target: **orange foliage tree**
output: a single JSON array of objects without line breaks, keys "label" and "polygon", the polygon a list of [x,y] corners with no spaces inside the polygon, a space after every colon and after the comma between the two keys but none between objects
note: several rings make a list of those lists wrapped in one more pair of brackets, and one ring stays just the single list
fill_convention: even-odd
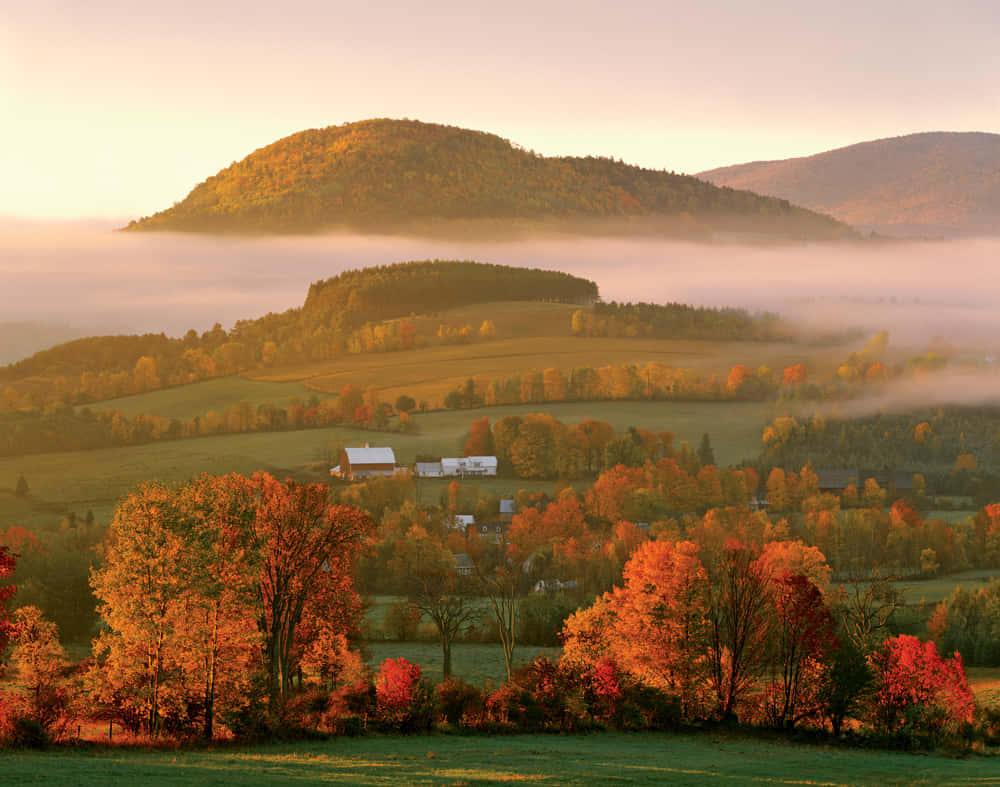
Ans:
[{"label": "orange foliage tree", "polygon": [[252,672],[261,671],[271,709],[280,710],[301,660],[314,639],[351,631],[361,607],[351,581],[354,560],[372,523],[356,509],[329,505],[325,486],[282,483],[262,472],[252,476],[203,477],[179,489],[156,483],[143,484],[120,503],[110,528],[103,566],[93,573],[92,584],[106,628],[94,645],[98,660],[89,677],[95,700],[112,707],[127,726],[156,735],[169,724],[181,724],[192,701],[203,707],[203,733],[211,738],[218,699],[230,710],[247,706]]}]

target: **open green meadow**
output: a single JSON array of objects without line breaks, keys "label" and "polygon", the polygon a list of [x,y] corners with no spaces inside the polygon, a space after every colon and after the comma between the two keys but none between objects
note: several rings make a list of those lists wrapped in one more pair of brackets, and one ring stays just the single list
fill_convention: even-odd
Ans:
[{"label": "open green meadow", "polygon": [[[0,491],[0,526],[26,524],[70,510],[82,513],[90,508],[99,519],[107,515],[121,496],[144,480],[184,481],[203,473],[250,473],[263,469],[280,477],[291,475],[306,481],[328,478],[326,471],[334,461],[332,446],[371,444],[393,446],[399,463],[411,464],[419,453],[457,456],[472,420],[486,415],[494,421],[507,414],[546,412],[570,424],[589,418],[607,420],[619,431],[629,426],[674,432],[677,438],[696,445],[703,433],[710,433],[717,460],[726,465],[757,454],[762,428],[773,412],[768,404],[752,403],[621,402],[615,401],[502,406],[469,410],[431,412],[414,416],[417,434],[387,433],[340,427],[285,432],[237,434],[161,442],[138,446],[0,458],[0,485],[10,492]],[[496,494],[512,494],[522,488],[534,490],[551,487],[551,483],[502,478],[468,481]],[[446,485],[439,481],[419,482],[422,499],[435,502]],[[20,472],[27,478],[32,496],[28,502],[17,500],[11,493]]]},{"label": "open green meadow", "polygon": [[419,336],[433,336],[441,323],[457,327],[467,324],[476,331],[483,320],[490,319],[496,326],[496,338],[487,342],[475,341],[468,344],[436,345],[413,351],[345,356],[334,360],[253,372],[254,379],[278,382],[298,381],[317,391],[337,394],[346,383],[379,389],[384,400],[391,401],[404,392],[418,400],[437,401],[471,377],[481,385],[533,369],[557,368],[567,373],[576,367],[657,363],[725,377],[733,365],[742,364],[752,369],[764,365],[776,370],[795,363],[805,363],[812,373],[828,373],[856,346],[815,346],[789,342],[753,342],[639,338],[579,338],[570,333],[571,314],[579,307],[564,304],[533,302],[503,302],[459,308],[412,318]]},{"label": "open green meadow", "polygon": [[110,749],[9,753],[4,756],[3,779],[12,784],[41,783],[85,785],[132,784],[240,784],[245,786],[281,784],[420,785],[493,785],[515,783],[561,785],[731,785],[754,784],[785,785],[1000,785],[997,759],[989,757],[954,758],[776,742],[725,734],[601,733],[588,735],[370,737],[319,742],[181,751]]},{"label": "open green meadow", "polygon": [[[506,670],[502,647],[499,643],[459,643],[452,645],[452,676],[478,686],[487,684],[500,685],[506,681]],[[422,675],[439,683],[443,678],[441,645],[437,642],[402,642],[384,641],[367,643],[363,649],[368,664],[375,670],[387,659],[404,658],[411,663],[418,663],[421,667]],[[513,663],[517,666],[528,664],[538,656],[547,655],[554,660],[560,656],[560,649],[531,646],[519,646],[515,648]]]},{"label": "open green meadow", "polygon": [[1000,569],[972,569],[966,571],[926,580],[900,581],[897,585],[902,592],[904,603],[909,604],[935,604],[945,600],[950,597],[956,588],[960,587],[967,591],[973,590],[988,584],[995,579],[1000,578]]},{"label": "open green meadow", "polygon": [[130,417],[142,414],[150,414],[172,419],[189,420],[210,411],[218,412],[243,400],[249,401],[255,408],[266,401],[280,406],[286,404],[290,398],[297,397],[305,402],[316,393],[298,382],[263,382],[239,376],[229,376],[181,386],[97,402],[92,407],[99,410],[117,410]]}]

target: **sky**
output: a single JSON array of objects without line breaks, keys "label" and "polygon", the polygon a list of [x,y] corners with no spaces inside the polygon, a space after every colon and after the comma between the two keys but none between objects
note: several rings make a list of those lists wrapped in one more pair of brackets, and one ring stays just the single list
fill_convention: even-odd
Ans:
[{"label": "sky", "polygon": [[0,35],[0,217],[34,220],[79,219],[115,224],[155,212],[183,199],[195,184],[255,150],[295,131],[377,117],[409,118],[490,131],[544,155],[605,155],[653,168],[692,173],[739,162],[807,155],[870,139],[934,130],[1000,132],[1000,6],[993,0],[845,0],[825,4],[799,0],[603,1],[370,0],[362,4],[328,0],[179,0],[154,4],[123,0],[34,0],[7,5]]}]

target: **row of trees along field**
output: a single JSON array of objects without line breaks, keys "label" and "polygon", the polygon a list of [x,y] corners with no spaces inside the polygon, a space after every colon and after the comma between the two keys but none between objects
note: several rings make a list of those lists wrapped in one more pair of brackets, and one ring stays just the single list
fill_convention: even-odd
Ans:
[{"label": "row of trees along field", "polygon": [[[882,567],[902,576],[928,576],[974,568],[1000,568],[1000,513],[989,505],[969,520],[953,523],[922,517],[920,508],[933,504],[918,484],[907,499],[893,501],[873,478],[836,494],[819,490],[817,475],[808,464],[798,472],[770,469],[716,467],[707,435],[695,451],[685,443],[675,446],[671,433],[631,429],[619,435],[606,422],[588,421],[566,426],[546,415],[503,419],[492,427],[486,418],[472,422],[464,453],[476,456],[496,450],[498,442],[505,467],[558,476],[562,461],[558,452],[537,450],[539,435],[561,435],[577,465],[600,474],[585,491],[572,494],[560,483],[554,498],[519,493],[516,497],[520,511],[506,536],[525,539],[547,556],[535,564],[541,580],[574,582],[587,593],[602,593],[619,579],[623,562],[642,534],[657,538],[682,538],[707,527],[716,532],[753,530],[754,538],[789,538],[820,549],[839,578]],[[499,498],[479,493],[475,483],[454,483],[438,507],[417,505],[414,479],[403,475],[349,486],[338,492],[341,502],[366,510],[386,528],[373,555],[362,560],[362,588],[369,593],[399,593],[396,545],[413,526],[430,533],[446,552],[475,554],[489,545],[476,534],[454,531],[446,523],[452,513],[474,514],[478,523],[499,521]],[[87,637],[95,621],[87,580],[106,528],[90,516],[68,514],[57,528],[33,530],[11,525],[0,540],[22,555],[17,576],[23,602],[40,606],[74,642]],[[554,645],[559,625],[570,609],[538,606],[529,640]],[[492,625],[480,625],[473,638],[493,637]],[[567,538],[575,539],[569,553],[562,551]],[[765,501],[768,511],[748,512]],[[641,534],[635,522],[649,524]],[[545,460],[556,462],[546,471]],[[31,494],[26,480],[23,494]]]},{"label": "row of trees along field", "polygon": [[[55,629],[35,608],[25,607],[1,628],[12,641],[18,683],[4,691],[4,733],[21,741],[34,727],[42,737],[83,718],[112,718],[133,731],[159,736],[216,735],[216,718],[235,735],[266,734],[296,728],[356,731],[367,718],[382,729],[414,731],[438,722],[460,730],[571,730],[597,726],[637,729],[722,719],[770,727],[829,726],[836,734],[850,718],[884,740],[911,745],[996,735],[996,720],[985,713],[977,729],[961,657],[942,658],[933,644],[891,634],[892,589],[876,575],[846,591],[830,583],[831,571],[818,549],[783,537],[761,516],[730,510],[725,524],[711,511],[683,536],[662,531],[652,540],[622,521],[616,530],[630,533],[615,587],[570,616],[562,633],[566,647],[558,664],[540,659],[519,673],[513,669],[514,629],[527,584],[546,561],[540,543],[559,544],[564,567],[586,556],[584,508],[572,491],[513,522],[510,536],[474,555],[478,591],[491,601],[508,665],[508,682],[498,689],[481,690],[451,679],[434,688],[405,660],[388,660],[374,676],[349,646],[361,612],[350,568],[372,526],[367,516],[354,508],[329,504],[323,487],[282,484],[260,473],[252,478],[206,476],[179,488],[146,483],[121,501],[93,584],[104,626],[95,644],[95,660],[67,676]],[[429,531],[411,524],[395,564],[445,637],[464,603],[454,566],[434,559]],[[1,575],[9,577],[15,563],[3,546]],[[390,517],[378,529],[400,528]],[[576,519],[575,535],[564,526]]]},{"label": "row of trees along field", "polygon": [[571,317],[571,330],[573,335],[591,337],[643,337],[724,340],[786,340],[792,337],[790,328],[782,323],[778,315],[766,312],[752,315],[744,309],[699,307],[676,303],[660,304],[642,303],[612,303],[597,303],[588,311],[576,310]]},{"label": "row of trees along field", "polygon": [[0,456],[19,456],[29,454],[148,444],[152,442],[227,434],[297,430],[345,424],[358,428],[407,432],[416,428],[408,413],[417,405],[408,397],[397,398],[397,406],[403,403],[404,409],[396,409],[381,400],[375,388],[363,391],[347,383],[336,398],[320,400],[315,394],[304,402],[297,397],[291,397],[286,405],[263,402],[255,406],[246,400],[184,420],[141,414],[130,417],[118,410],[98,411],[88,407],[53,406],[41,411],[35,410],[0,413]]},{"label": "row of trees along field", "polygon": [[495,336],[495,328],[444,324],[436,336],[418,336],[409,315],[499,300],[586,302],[598,297],[595,283],[559,272],[457,261],[424,261],[349,271],[311,286],[304,307],[251,320],[239,320],[228,333],[219,324],[201,335],[192,330],[177,340],[161,334],[95,337],[71,341],[0,369],[1,402],[6,409],[44,406],[57,401],[78,404],[239,373],[250,369],[325,360],[350,353],[406,350],[435,341],[446,343]]},{"label": "row of trees along field", "polygon": [[810,462],[815,468],[854,469],[860,467],[875,469],[897,469],[921,475],[928,491],[973,496],[981,506],[1000,496],[1000,477],[990,469],[1000,463],[1000,431],[996,428],[1000,409],[988,406],[965,407],[949,406],[931,410],[919,410],[908,413],[885,413],[849,419],[816,417],[800,420],[790,416],[777,417],[764,431],[760,463],[785,467],[797,467]]}]

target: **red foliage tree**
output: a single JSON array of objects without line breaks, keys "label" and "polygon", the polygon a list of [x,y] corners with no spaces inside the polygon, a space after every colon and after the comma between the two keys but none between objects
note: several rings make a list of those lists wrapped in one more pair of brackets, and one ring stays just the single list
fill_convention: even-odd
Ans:
[{"label": "red foliage tree", "polygon": [[493,439],[489,418],[485,416],[473,421],[463,449],[463,456],[482,456],[494,454]]},{"label": "red foliage tree", "polygon": [[[0,585],[0,654],[4,651],[10,638],[13,634],[14,630],[7,604],[16,592],[16,586],[12,584]],[[15,571],[17,555],[11,552],[8,546],[0,546],[0,580],[12,575]]]},{"label": "red foliage tree", "polygon": [[776,726],[792,728],[801,719],[819,716],[823,709],[820,678],[837,643],[834,635],[835,621],[818,587],[802,574],[785,573],[773,580],[772,593],[775,616],[771,622],[772,638],[772,682],[768,712],[770,719]]},{"label": "red foliage tree", "polygon": [[886,732],[937,735],[957,732],[961,726],[972,722],[975,705],[974,698],[969,688],[961,656],[957,653],[950,659],[942,659],[933,642],[923,643],[914,636],[902,635],[886,640],[882,648],[870,657],[875,674],[875,692],[872,713],[876,728]]}]

